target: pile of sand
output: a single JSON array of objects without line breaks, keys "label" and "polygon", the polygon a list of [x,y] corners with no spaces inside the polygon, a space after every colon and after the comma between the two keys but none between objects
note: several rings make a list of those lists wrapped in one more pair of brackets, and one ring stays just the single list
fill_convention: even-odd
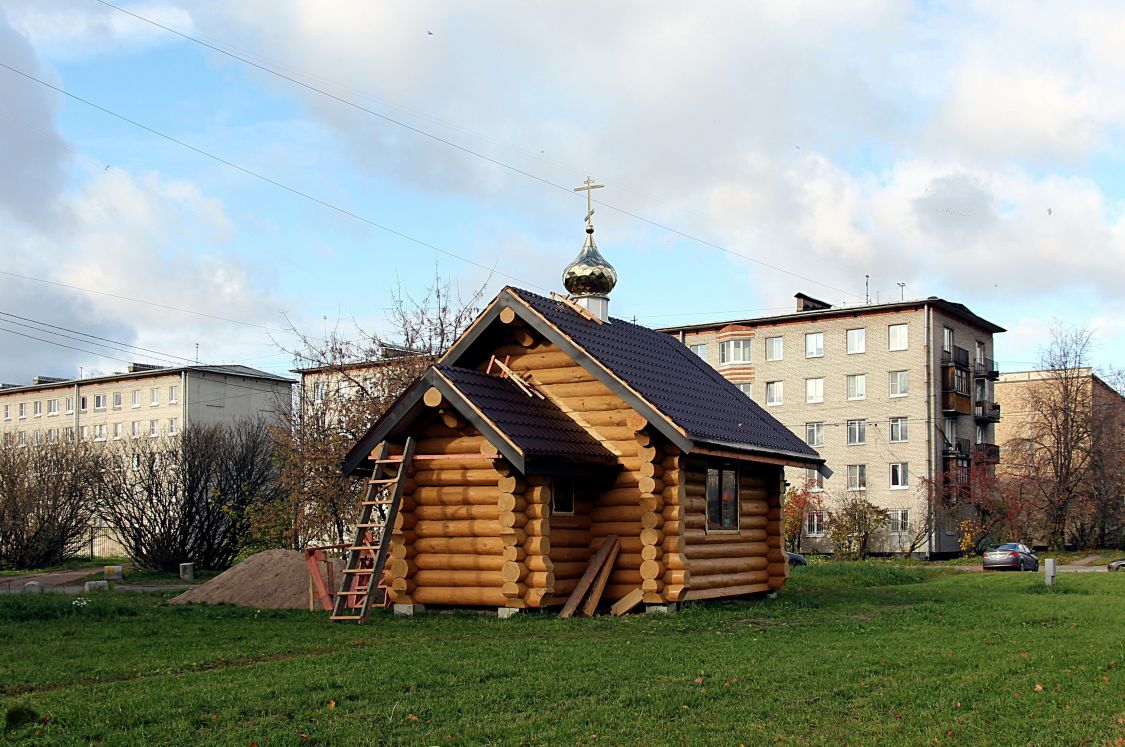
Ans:
[{"label": "pile of sand", "polygon": [[[273,609],[309,609],[310,597],[310,582],[309,571],[303,552],[279,549],[261,552],[250,557],[207,582],[192,588],[169,601],[174,604],[198,603],[223,604]],[[332,593],[336,592],[332,585],[339,583],[339,570],[342,566],[341,561],[335,561],[332,576],[322,562],[321,572]],[[314,610],[322,610],[319,599],[314,597]]]}]

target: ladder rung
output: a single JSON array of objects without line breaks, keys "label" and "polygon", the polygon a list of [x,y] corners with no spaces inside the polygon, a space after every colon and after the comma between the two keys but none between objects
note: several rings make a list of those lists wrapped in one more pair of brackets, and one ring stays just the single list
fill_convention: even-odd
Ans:
[{"label": "ladder rung", "polygon": [[351,551],[376,551],[380,549],[380,546],[363,545],[358,546],[353,546],[348,549]]},{"label": "ladder rung", "polygon": [[374,570],[373,568],[360,568],[352,569],[348,568],[343,570],[343,573],[361,573],[372,574]]},{"label": "ladder rung", "polygon": [[378,479],[373,479],[369,480],[369,484],[392,484],[398,482],[398,477],[394,478]]},{"label": "ladder rung", "polygon": [[362,616],[352,616],[333,615],[328,619],[331,621],[357,620],[363,619]]},{"label": "ladder rung", "polygon": [[358,528],[385,528],[386,525],[382,523],[362,523],[355,525]]},{"label": "ladder rung", "polygon": [[357,590],[343,591],[337,592],[337,596],[364,596],[368,594],[367,588],[362,590]]},{"label": "ladder rung", "polygon": [[364,501],[359,505],[392,505],[393,501],[385,500],[383,501]]},{"label": "ladder rung", "polygon": [[376,464],[389,464],[402,463],[403,459],[400,457],[384,459],[376,459],[371,461]]}]

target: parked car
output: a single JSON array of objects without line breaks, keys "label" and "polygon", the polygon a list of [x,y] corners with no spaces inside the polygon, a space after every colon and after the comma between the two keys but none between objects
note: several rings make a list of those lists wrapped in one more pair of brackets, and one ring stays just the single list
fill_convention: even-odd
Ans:
[{"label": "parked car", "polygon": [[1125,558],[1121,558],[1112,561],[1107,564],[1107,571],[1125,571]]},{"label": "parked car", "polygon": [[788,563],[790,567],[797,566],[807,566],[807,560],[800,554],[790,552],[786,552]]},{"label": "parked car", "polygon": [[1015,543],[1008,543],[988,548],[983,554],[983,570],[998,569],[1004,569],[1026,571],[1036,571],[1040,568],[1038,559],[1026,545]]}]

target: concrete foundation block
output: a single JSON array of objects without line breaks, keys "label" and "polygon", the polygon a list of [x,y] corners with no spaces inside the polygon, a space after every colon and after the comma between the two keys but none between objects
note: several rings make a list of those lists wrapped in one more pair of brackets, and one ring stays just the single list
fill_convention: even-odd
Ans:
[{"label": "concrete foundation block", "polygon": [[27,594],[38,593],[43,593],[43,587],[38,581],[27,581],[21,588],[21,593]]},{"label": "concrete foundation block", "polygon": [[121,581],[123,577],[123,567],[119,565],[108,565],[104,567],[104,578],[107,580]]},{"label": "concrete foundation block", "polygon": [[84,585],[84,591],[88,593],[98,591],[108,591],[110,587],[108,581],[104,580],[98,580],[94,581],[87,581]]},{"label": "concrete foundation block", "polygon": [[413,616],[421,614],[425,611],[425,606],[418,604],[393,604],[393,612],[395,615],[406,616]]},{"label": "concrete foundation block", "polygon": [[775,599],[778,597],[778,593],[776,590],[770,592],[766,594],[766,598],[771,599]]},{"label": "concrete foundation block", "polygon": [[665,604],[645,604],[645,614],[671,614],[678,611],[678,603],[667,603]]},{"label": "concrete foundation block", "polygon": [[500,619],[506,619],[514,617],[522,611],[518,608],[500,607],[497,610],[497,617]]}]

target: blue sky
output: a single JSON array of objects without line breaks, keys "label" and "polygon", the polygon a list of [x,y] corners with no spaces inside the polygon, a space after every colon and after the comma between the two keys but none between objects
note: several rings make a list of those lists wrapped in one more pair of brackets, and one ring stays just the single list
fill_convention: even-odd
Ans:
[{"label": "blue sky", "polygon": [[[0,311],[186,358],[242,362],[276,372],[288,369],[286,319],[310,335],[335,322],[381,328],[391,288],[421,294],[436,268],[469,292],[487,281],[488,298],[508,282],[542,292],[559,289],[559,273],[582,245],[584,199],[568,191],[591,174],[604,185],[595,217],[599,247],[620,273],[610,313],[659,326],[788,310],[799,290],[835,303],[862,303],[865,273],[878,298],[942,295],[1011,330],[996,340],[1002,369],[1032,368],[1052,324],[1090,326],[1098,339],[1094,364],[1119,367],[1125,353],[1125,171],[1123,161],[1125,11],[1114,3],[835,3],[765,2],[741,9],[718,3],[568,3],[564,5],[329,2],[121,2],[121,7],[369,109],[374,115],[275,77],[93,0],[0,0],[0,62],[186,143],[409,237],[398,236],[252,177],[0,68],[0,90],[13,114],[0,123],[0,229],[6,237],[0,269],[53,284],[0,274]],[[84,348],[81,352],[0,331],[0,381],[120,369],[126,355],[29,330],[6,317],[2,327]]]}]

